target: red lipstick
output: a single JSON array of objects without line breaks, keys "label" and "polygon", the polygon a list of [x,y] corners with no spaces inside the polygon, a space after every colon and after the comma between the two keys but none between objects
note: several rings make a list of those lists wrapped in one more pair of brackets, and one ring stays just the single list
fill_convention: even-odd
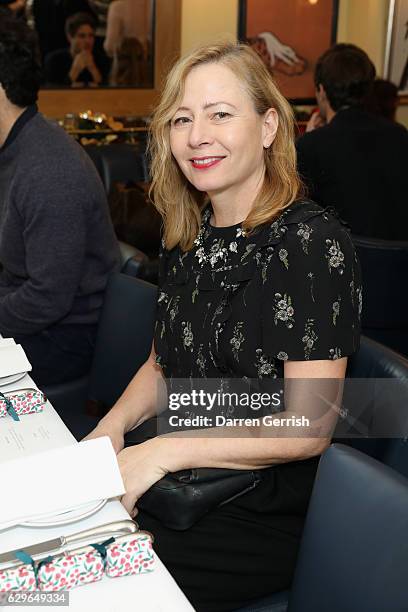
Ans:
[{"label": "red lipstick", "polygon": [[193,167],[194,168],[200,170],[204,170],[212,167],[216,165],[225,158],[222,156],[207,156],[205,157],[197,158],[192,158],[190,161]]}]

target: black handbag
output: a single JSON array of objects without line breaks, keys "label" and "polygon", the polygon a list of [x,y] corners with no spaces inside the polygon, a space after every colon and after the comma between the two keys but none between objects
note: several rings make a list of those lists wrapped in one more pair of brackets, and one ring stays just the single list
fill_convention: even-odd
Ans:
[{"label": "black handbag", "polygon": [[152,486],[137,502],[137,508],[151,515],[167,527],[176,530],[186,530],[214,508],[225,504],[255,488],[261,480],[261,473],[256,470],[236,470],[216,468],[195,468],[197,469],[184,470],[168,474]]}]

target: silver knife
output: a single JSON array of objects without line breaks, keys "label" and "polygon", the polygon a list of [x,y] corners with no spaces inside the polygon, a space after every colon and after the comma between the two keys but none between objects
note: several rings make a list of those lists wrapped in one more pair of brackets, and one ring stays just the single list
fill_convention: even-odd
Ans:
[{"label": "silver knife", "polygon": [[130,533],[135,533],[139,529],[137,523],[132,520],[123,520],[102,525],[67,536],[62,536],[47,541],[13,550],[0,554],[0,564],[2,565],[7,563],[9,567],[20,565],[21,561],[16,558],[16,552],[23,551],[29,555],[35,560],[39,560],[48,556],[73,543],[77,543],[85,539],[96,537],[99,541],[103,541],[100,536],[106,536],[107,538],[114,535],[124,535]]}]

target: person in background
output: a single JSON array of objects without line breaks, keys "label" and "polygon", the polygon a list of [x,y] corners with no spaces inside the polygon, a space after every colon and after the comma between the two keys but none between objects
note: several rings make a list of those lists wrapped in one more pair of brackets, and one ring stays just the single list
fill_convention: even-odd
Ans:
[{"label": "person in background", "polygon": [[104,48],[104,43],[106,35],[107,21],[107,16],[108,10],[111,0],[89,0],[89,5],[96,16],[97,22],[95,33],[95,52],[99,59],[104,75],[109,75],[111,67],[112,61],[108,56]]},{"label": "person in background", "polygon": [[[165,221],[159,280],[156,330],[151,353],[110,412],[101,421],[88,438],[107,435],[112,439],[126,490],[121,502],[140,524],[154,534],[156,551],[198,612],[231,611],[290,585],[305,514],[318,460],[329,441],[324,428],[317,439],[297,433],[297,438],[224,427],[157,436],[157,424],[152,417],[166,409],[166,387],[173,380],[201,381],[201,391],[211,378],[221,384],[232,379],[254,380],[255,387],[283,377],[285,386],[297,378],[338,384],[344,377],[348,356],[358,349],[361,287],[354,248],[347,229],[332,215],[304,197],[296,168],[293,113],[261,59],[247,45],[223,43],[198,49],[180,60],[171,70],[151,124],[151,145],[153,201]],[[221,506],[214,507],[185,531],[176,531],[138,506],[138,499],[168,472],[200,468],[260,469],[260,484]],[[306,398],[304,390],[285,398],[285,410],[305,409]],[[141,443],[125,448],[125,433],[132,431]],[[155,433],[143,438],[150,426]],[[328,388],[322,395],[326,407]]]},{"label": "person in background", "polygon": [[152,4],[151,0],[116,0],[110,4],[108,13],[106,37],[104,47],[106,52],[113,60],[110,80],[112,85],[126,85],[143,86],[148,84],[149,75],[148,66],[151,53]]},{"label": "person in background", "polygon": [[33,378],[39,386],[63,382],[81,376],[89,371],[99,315],[109,274],[118,267],[119,257],[117,243],[109,215],[105,192],[93,164],[80,146],[57,125],[46,120],[38,111],[36,104],[41,74],[35,33],[22,21],[3,17],[0,21],[0,271],[0,332],[3,337],[12,337],[22,345],[33,368]]},{"label": "person in background", "polygon": [[27,0],[26,6],[27,22],[37,30],[43,61],[47,54],[53,51],[69,47],[69,42],[65,30],[65,24],[68,18],[78,13],[88,13],[98,28],[98,16],[91,6],[89,0]]},{"label": "person in background", "polygon": [[336,44],[322,55],[317,61],[314,78],[319,111],[312,116],[308,124],[306,133],[297,141],[298,169],[308,187],[310,197],[323,206],[332,206],[350,226],[354,234],[383,239],[396,240],[408,240],[406,197],[406,167],[408,156],[408,132],[404,127],[368,112],[364,106],[367,96],[371,93],[375,77],[375,68],[364,51],[352,44]]},{"label": "person in background", "polygon": [[65,28],[70,47],[54,51],[45,58],[45,80],[48,85],[65,85],[73,87],[82,87],[86,86],[93,87],[99,86],[105,80],[103,61],[94,50],[95,34],[95,19],[87,13],[77,13],[66,19]]},{"label": "person in background", "polygon": [[386,118],[394,122],[396,121],[396,113],[398,105],[398,89],[396,85],[390,81],[382,79],[376,79],[374,83],[371,91],[364,102],[364,106],[367,111]]}]

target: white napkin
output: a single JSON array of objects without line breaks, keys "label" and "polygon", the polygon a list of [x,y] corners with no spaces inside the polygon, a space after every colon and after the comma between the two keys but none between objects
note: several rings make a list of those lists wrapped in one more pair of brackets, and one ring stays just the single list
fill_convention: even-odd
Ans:
[{"label": "white napkin", "polygon": [[26,355],[21,345],[12,344],[4,341],[9,339],[4,339],[0,345],[0,378],[6,377],[29,371],[31,371],[32,367],[26,356]]},{"label": "white napkin", "polygon": [[0,337],[0,347],[2,347],[16,345],[15,340],[12,338],[4,338]]},{"label": "white napkin", "polygon": [[57,514],[89,502],[107,499],[124,494],[125,490],[114,450],[109,437],[103,437],[56,449],[2,463],[0,474],[0,491],[2,491],[2,502],[0,506],[0,530],[23,522],[38,519],[53,513]]}]

